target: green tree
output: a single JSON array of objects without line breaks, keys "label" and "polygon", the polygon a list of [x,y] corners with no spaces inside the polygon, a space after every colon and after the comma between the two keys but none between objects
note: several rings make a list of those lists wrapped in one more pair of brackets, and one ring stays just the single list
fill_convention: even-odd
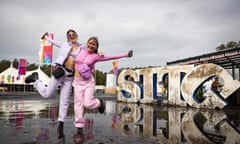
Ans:
[{"label": "green tree", "polygon": [[96,85],[106,85],[106,73],[102,73],[104,72],[97,70],[94,72],[95,82],[96,80]]},{"label": "green tree", "polygon": [[237,46],[237,42],[231,41],[227,43],[226,46],[228,48],[232,48]]},{"label": "green tree", "polygon": [[50,77],[52,72],[51,68],[53,67],[50,65],[43,65],[42,67],[41,65],[41,70],[45,73]]},{"label": "green tree", "polygon": [[0,73],[4,71],[5,70],[10,67],[11,62],[8,60],[4,60],[0,61]]},{"label": "green tree", "polygon": [[225,45],[223,44],[219,45],[221,46],[216,47],[216,50],[219,51],[226,49]]},{"label": "green tree", "polygon": [[32,64],[27,64],[27,71],[36,70],[38,67],[38,65],[34,63]]},{"label": "green tree", "polygon": [[234,41],[230,41],[228,42],[226,43],[228,44],[220,44],[220,45],[216,47],[216,51],[219,51],[227,49],[237,47],[235,46],[240,46],[240,41],[236,42]]},{"label": "green tree", "polygon": [[15,58],[12,63],[12,66],[17,69],[18,69],[18,63],[19,63],[17,59]]}]

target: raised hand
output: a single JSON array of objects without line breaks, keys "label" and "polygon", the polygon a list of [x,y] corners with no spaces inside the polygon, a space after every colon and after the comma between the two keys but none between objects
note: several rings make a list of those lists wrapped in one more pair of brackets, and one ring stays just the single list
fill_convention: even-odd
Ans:
[{"label": "raised hand", "polygon": [[132,57],[133,55],[133,50],[130,50],[128,53],[128,57]]},{"label": "raised hand", "polygon": [[48,32],[46,32],[42,35],[41,40],[45,39],[46,38],[44,37],[48,35]]}]

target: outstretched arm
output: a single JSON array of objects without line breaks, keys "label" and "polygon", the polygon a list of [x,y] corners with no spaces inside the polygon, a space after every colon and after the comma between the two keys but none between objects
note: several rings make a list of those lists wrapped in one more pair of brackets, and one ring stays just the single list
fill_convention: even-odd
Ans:
[{"label": "outstretched arm", "polygon": [[51,43],[55,46],[59,48],[61,48],[62,43],[54,41],[54,40],[49,37],[48,38],[48,33],[46,32],[41,38],[41,39],[45,39],[50,43]]},{"label": "outstretched arm", "polygon": [[98,61],[104,61],[118,59],[126,57],[132,57],[133,56],[133,52],[131,49],[129,52],[124,54],[110,55],[99,56],[97,60]]}]

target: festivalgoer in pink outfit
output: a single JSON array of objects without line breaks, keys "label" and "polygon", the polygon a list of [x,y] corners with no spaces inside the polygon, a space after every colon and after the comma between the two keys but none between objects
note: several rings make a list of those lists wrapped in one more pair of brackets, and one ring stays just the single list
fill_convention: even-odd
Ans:
[{"label": "festivalgoer in pink outfit", "polygon": [[78,128],[79,133],[81,133],[82,129],[85,125],[84,114],[84,108],[93,109],[98,108],[100,113],[103,113],[105,108],[104,107],[103,100],[95,98],[94,99],[95,84],[95,80],[92,74],[89,79],[84,79],[83,74],[80,73],[82,64],[86,64],[90,69],[91,73],[93,73],[95,69],[95,63],[98,62],[105,61],[127,57],[132,57],[133,53],[131,49],[128,53],[113,55],[103,55],[101,56],[97,54],[98,48],[98,41],[97,37],[90,37],[87,42],[87,48],[85,49],[81,49],[80,53],[79,54],[75,59],[75,71],[73,83],[74,91],[74,122],[75,127]]}]

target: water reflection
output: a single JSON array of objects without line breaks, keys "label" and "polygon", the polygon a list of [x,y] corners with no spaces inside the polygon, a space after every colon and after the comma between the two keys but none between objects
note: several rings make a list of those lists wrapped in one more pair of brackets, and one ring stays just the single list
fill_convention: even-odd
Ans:
[{"label": "water reflection", "polygon": [[41,143],[51,143],[51,140],[49,134],[49,129],[45,128],[39,128],[36,133],[35,140],[36,142]]},{"label": "water reflection", "polygon": [[60,143],[83,143],[83,140],[88,143],[100,142],[105,143],[114,143],[131,142],[136,142],[167,143],[240,143],[240,109],[212,110],[203,110],[188,108],[162,107],[158,106],[140,104],[140,105],[135,104],[117,103],[114,99],[106,101],[106,110],[104,114],[99,114],[97,110],[86,110],[85,118],[86,124],[82,134],[79,134],[73,125],[73,103],[70,104],[67,122],[67,125],[61,133],[57,133],[57,128],[58,100],[41,100],[43,99],[29,100],[18,99],[12,100],[0,100],[0,134],[3,136],[0,140],[12,141],[12,143],[17,142],[11,138],[21,137],[22,143],[29,143],[29,136],[34,142],[47,143],[56,143],[57,140]]},{"label": "water reflection", "polygon": [[117,103],[117,112],[119,115],[117,127],[121,133],[127,136],[134,135],[148,137],[159,140],[164,143],[228,143],[240,143],[240,122],[239,118],[240,114],[239,110],[230,112],[224,111],[197,110],[199,109],[164,107],[157,107],[146,105],[140,105],[140,106],[133,104]]},{"label": "water reflection", "polygon": [[82,130],[78,130],[76,134],[74,134],[73,139],[73,143],[76,144],[81,144],[85,142],[83,141],[91,142],[89,141],[93,140],[94,137],[93,130],[94,119],[90,118],[87,118],[85,121],[85,126],[86,126],[84,131]]}]

